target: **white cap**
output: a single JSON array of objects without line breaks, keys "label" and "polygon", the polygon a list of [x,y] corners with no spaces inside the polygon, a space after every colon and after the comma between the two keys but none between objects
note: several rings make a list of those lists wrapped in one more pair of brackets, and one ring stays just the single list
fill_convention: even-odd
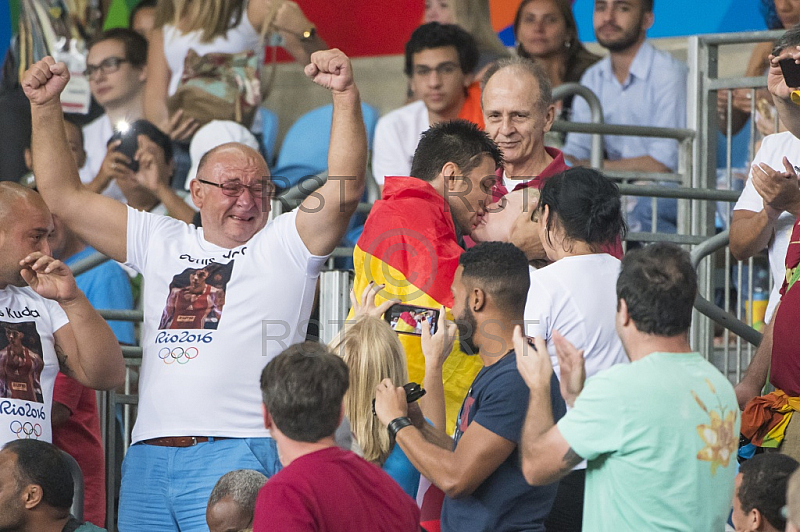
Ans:
[{"label": "white cap", "polygon": [[242,125],[232,121],[213,120],[198,130],[195,134],[190,144],[190,156],[192,164],[185,182],[185,189],[189,190],[191,181],[196,178],[199,162],[203,155],[212,149],[220,145],[231,142],[240,142],[260,152],[259,143],[252,133]]}]

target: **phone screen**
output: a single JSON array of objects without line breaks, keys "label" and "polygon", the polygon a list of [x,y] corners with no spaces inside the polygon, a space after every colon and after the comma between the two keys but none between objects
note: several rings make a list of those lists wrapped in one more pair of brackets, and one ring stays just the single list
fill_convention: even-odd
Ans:
[{"label": "phone screen", "polygon": [[800,87],[800,65],[796,64],[794,59],[788,58],[780,61],[779,63],[787,86],[791,88],[795,88]]},{"label": "phone screen", "polygon": [[395,304],[384,314],[384,318],[398,334],[407,334],[420,336],[422,333],[422,327],[427,326],[433,336],[436,331],[436,326],[439,316],[439,310],[430,308],[399,304]]}]

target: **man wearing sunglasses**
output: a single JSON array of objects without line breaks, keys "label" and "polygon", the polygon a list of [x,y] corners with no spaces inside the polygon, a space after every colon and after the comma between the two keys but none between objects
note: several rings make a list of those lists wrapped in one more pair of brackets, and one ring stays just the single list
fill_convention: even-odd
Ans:
[{"label": "man wearing sunglasses", "polygon": [[[272,187],[266,162],[255,150],[235,142],[221,145],[203,155],[191,187],[192,199],[200,210],[202,230],[174,219],[134,210],[88,190],[80,184],[63,131],[59,96],[69,78],[66,66],[48,57],[34,65],[24,76],[23,87],[32,105],[34,157],[39,190],[61,220],[99,251],[140,271],[145,277],[139,413],[123,468],[119,522],[119,530],[191,530],[205,528],[205,506],[215,482],[227,471],[244,468],[255,469],[270,477],[280,468],[276,446],[263,424],[257,375],[269,360],[290,345],[304,340],[320,269],[341,239],[364,190],[367,146],[359,96],[349,59],[337,49],[313,53],[305,75],[332,92],[333,111],[327,182],[297,209],[268,222]],[[224,292],[225,312],[219,314],[215,329],[195,328],[174,329],[158,328],[172,289],[181,285],[181,275],[188,269],[211,268],[212,263],[231,272],[215,280],[215,287]]]}]

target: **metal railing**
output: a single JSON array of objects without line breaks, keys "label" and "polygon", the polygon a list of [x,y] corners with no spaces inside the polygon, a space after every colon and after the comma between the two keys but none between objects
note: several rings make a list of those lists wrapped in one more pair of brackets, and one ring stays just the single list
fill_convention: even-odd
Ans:
[{"label": "metal railing", "polygon": [[[755,125],[757,90],[766,88],[766,76],[750,77],[739,76],[723,77],[719,76],[721,47],[731,45],[772,41],[783,35],[782,31],[693,36],[688,39],[688,55],[690,72],[687,108],[689,115],[688,125],[697,131],[693,162],[694,170],[692,188],[708,190],[722,188],[730,192],[740,190],[749,172],[749,163],[754,156],[757,138]],[[715,235],[719,229],[713,222],[716,216],[723,229],[728,228],[732,211],[729,203],[715,204],[703,201],[692,201],[692,233],[705,241],[692,252],[698,268],[699,287],[698,312],[693,320],[692,344],[734,382],[738,382],[751,359],[761,334],[753,328],[756,305],[766,303],[757,301],[756,287],[762,288],[753,273],[763,267],[760,256],[741,262],[732,257],[728,245],[728,231]],[[733,122],[734,111],[733,102],[733,89],[750,89],[750,132],[745,153],[735,153]],[[724,166],[718,167],[717,138],[720,133],[724,136]],[[747,162],[735,168],[733,161],[735,155],[744,155]],[[718,95],[721,91],[727,95],[727,106],[718,107]],[[774,119],[774,130],[778,124],[777,113]]]}]

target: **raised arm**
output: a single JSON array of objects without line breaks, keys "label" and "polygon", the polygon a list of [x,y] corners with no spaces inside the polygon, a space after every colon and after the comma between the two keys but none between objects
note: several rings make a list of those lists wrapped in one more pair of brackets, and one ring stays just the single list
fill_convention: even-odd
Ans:
[{"label": "raised arm", "polygon": [[52,57],[47,57],[30,67],[23,77],[22,87],[31,104],[33,163],[38,188],[51,211],[82,239],[99,251],[120,262],[125,262],[127,255],[127,209],[122,203],[90,191],[81,184],[76,164],[71,154],[66,137],[62,111],[59,97],[69,79],[69,73],[64,63],[56,63]]},{"label": "raised arm", "polygon": [[124,382],[124,361],[119,344],[113,332],[107,323],[91,305],[85,295],[78,289],[70,269],[62,262],[37,252],[30,255],[21,261],[21,273],[26,282],[41,296],[56,301],[66,313],[69,323],[63,326],[54,333],[56,351],[61,371],[87,387],[104,390],[115,388]]},{"label": "raised arm", "polygon": [[148,47],[147,78],[144,91],[144,109],[146,118],[165,132],[169,132],[169,116],[167,106],[168,89],[171,73],[164,52],[164,43],[163,28],[158,28],[153,30]]},{"label": "raised arm", "polygon": [[305,74],[316,83],[330,90],[333,97],[333,111],[329,149],[327,182],[316,192],[307,198],[300,206],[296,221],[298,232],[309,251],[316,255],[326,255],[332,252],[341,240],[364,191],[367,153],[366,132],[362,116],[359,92],[355,84],[350,59],[337,49],[315,52],[311,57],[311,63],[305,67]]},{"label": "raised arm", "polygon": [[[555,424],[553,417],[550,384],[552,380],[552,366],[545,341],[541,338],[536,338],[535,349],[522,335],[521,326],[516,326],[514,334],[514,342],[518,369],[530,390],[529,403],[523,427],[520,448],[523,476],[530,485],[545,485],[565,477],[581,459],[571,448]],[[573,405],[583,386],[585,371],[583,363],[583,352],[578,350],[557,334],[556,349],[562,373],[561,392],[568,404]]]}]

